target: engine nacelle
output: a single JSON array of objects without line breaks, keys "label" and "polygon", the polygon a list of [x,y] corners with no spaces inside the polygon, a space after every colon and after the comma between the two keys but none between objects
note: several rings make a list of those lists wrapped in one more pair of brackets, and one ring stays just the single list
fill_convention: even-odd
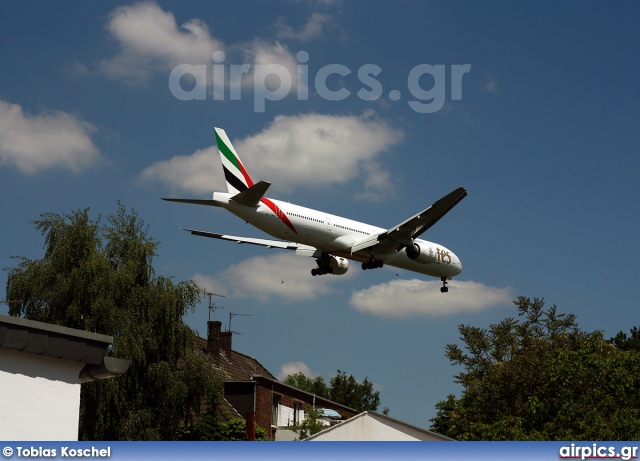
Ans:
[{"label": "engine nacelle", "polygon": [[346,273],[349,267],[349,263],[347,259],[337,256],[329,255],[329,265],[332,269],[332,275],[342,275]]},{"label": "engine nacelle", "polygon": [[435,262],[437,257],[432,247],[428,245],[417,243],[412,244],[414,245],[404,248],[408,258],[417,262],[424,264],[429,264]]}]

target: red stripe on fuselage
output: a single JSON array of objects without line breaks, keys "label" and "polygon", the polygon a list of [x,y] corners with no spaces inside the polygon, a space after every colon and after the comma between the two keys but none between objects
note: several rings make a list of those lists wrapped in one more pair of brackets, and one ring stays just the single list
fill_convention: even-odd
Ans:
[{"label": "red stripe on fuselage", "polygon": [[283,211],[269,199],[264,196],[261,200],[262,204],[263,203],[271,209],[275,215],[283,221],[294,233],[298,234],[298,233],[292,224],[289,219]]}]

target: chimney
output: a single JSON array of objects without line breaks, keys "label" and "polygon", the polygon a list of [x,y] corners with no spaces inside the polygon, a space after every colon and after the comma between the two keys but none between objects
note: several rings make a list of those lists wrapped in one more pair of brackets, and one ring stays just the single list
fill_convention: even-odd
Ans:
[{"label": "chimney", "polygon": [[246,441],[256,441],[256,420],[255,411],[251,410],[248,410],[245,417],[246,425]]},{"label": "chimney", "polygon": [[221,348],[221,332],[222,322],[218,321],[208,321],[207,324],[208,328],[207,347],[207,352],[212,355],[213,355],[215,360],[218,361]]},{"label": "chimney", "polygon": [[227,359],[227,360],[231,361],[232,339],[232,332],[230,331],[220,332],[220,342],[221,344],[220,349],[222,353]]}]

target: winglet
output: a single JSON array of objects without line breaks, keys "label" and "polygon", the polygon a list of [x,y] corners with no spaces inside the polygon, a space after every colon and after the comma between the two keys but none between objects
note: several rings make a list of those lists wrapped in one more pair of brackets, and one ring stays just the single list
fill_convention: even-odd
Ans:
[{"label": "winglet", "polygon": [[271,183],[264,181],[259,181],[259,182],[245,190],[232,197],[231,196],[231,200],[246,206],[253,207],[257,207],[264,196]]}]

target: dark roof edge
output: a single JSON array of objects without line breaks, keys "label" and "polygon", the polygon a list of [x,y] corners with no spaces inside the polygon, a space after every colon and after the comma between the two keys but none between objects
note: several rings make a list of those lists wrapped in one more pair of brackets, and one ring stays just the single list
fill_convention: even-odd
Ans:
[{"label": "dark roof edge", "polygon": [[11,316],[0,315],[0,348],[10,349],[33,354],[84,363],[82,370],[79,376],[82,383],[114,377],[124,374],[131,364],[130,360],[120,359],[107,356],[109,347],[114,339],[110,336],[45,323]]},{"label": "dark roof edge", "polygon": [[22,318],[4,315],[0,315],[0,325],[4,323],[49,333],[54,333],[82,339],[87,340],[104,343],[108,345],[113,344],[113,337],[111,336],[75,329]]},{"label": "dark roof edge", "polygon": [[253,379],[262,379],[273,382],[273,383],[286,388],[291,389],[296,391],[316,398],[316,400],[327,402],[333,405],[341,408],[355,414],[358,414],[357,410],[347,406],[331,400],[303,390],[296,387],[286,384],[275,379],[260,375],[253,375]]}]

